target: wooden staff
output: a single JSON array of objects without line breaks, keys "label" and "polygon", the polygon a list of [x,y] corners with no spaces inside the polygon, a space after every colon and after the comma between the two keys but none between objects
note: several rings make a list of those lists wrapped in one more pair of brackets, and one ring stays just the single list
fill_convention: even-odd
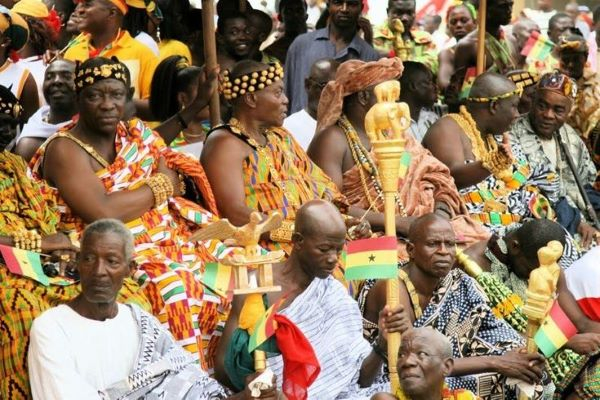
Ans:
[{"label": "wooden staff", "polygon": [[479,0],[478,19],[478,31],[477,64],[476,69],[477,75],[482,74],[485,70],[486,61],[485,58],[485,47],[486,25],[487,0]]},{"label": "wooden staff", "polygon": [[[214,0],[202,0],[202,13],[204,50],[206,71],[213,71],[217,66],[217,61],[216,42],[214,20]],[[209,105],[210,119],[211,128],[220,124],[220,113],[219,92],[217,89],[211,97]]]}]

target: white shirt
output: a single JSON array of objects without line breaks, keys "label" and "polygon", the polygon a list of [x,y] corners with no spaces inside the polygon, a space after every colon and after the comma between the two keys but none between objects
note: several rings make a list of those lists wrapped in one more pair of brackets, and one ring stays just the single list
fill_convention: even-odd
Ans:
[{"label": "white shirt", "polygon": [[32,394],[34,399],[53,400],[91,400],[100,399],[98,392],[125,378],[132,372],[139,350],[140,342],[137,324],[129,308],[118,303],[118,313],[115,318],[99,321],[84,318],[67,305],[60,305],[46,311],[34,320],[31,330],[28,360]]},{"label": "white shirt", "polygon": [[143,31],[142,31],[134,38],[146,46],[157,56],[159,56],[159,48],[157,43],[156,42],[150,35]]},{"label": "white shirt", "polygon": [[317,125],[317,121],[307,113],[305,109],[303,109],[289,116],[284,120],[283,127],[288,130],[305,151],[307,150],[315,134]]},{"label": "white shirt", "polygon": [[33,137],[47,139],[61,128],[71,123],[73,120],[69,120],[56,124],[51,124],[45,121],[50,111],[50,107],[48,105],[44,105],[34,113],[23,127],[21,134],[17,137],[17,145],[20,140],[26,137]]},{"label": "white shirt", "polygon": [[550,139],[540,139],[540,140],[544,153],[550,161],[552,167],[555,171],[557,167],[558,155],[558,149],[556,141],[554,137]]},{"label": "white shirt", "polygon": [[418,121],[411,120],[411,124],[409,130],[413,137],[421,143],[423,139],[429,128],[440,118],[437,114],[431,111],[425,109],[421,109]]}]

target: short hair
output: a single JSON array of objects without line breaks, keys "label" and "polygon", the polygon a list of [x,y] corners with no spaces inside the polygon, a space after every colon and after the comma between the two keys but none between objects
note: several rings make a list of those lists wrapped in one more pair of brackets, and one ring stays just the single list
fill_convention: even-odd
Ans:
[{"label": "short hair", "polygon": [[453,350],[452,345],[448,337],[443,334],[430,326],[426,326],[422,327],[418,327],[413,329],[413,336],[418,334],[423,335],[432,335],[434,336],[439,347],[436,349],[440,351],[439,356],[445,359],[449,358],[453,358]]},{"label": "short hair", "polygon": [[271,17],[266,13],[262,11],[255,9],[251,9],[253,10],[248,11],[247,16],[248,21],[253,25],[254,20],[260,24],[256,28],[261,32],[263,32],[268,35],[270,34],[273,28],[273,21]]},{"label": "short hair", "polygon": [[537,251],[541,248],[547,245],[549,241],[557,240],[564,246],[566,242],[566,235],[564,229],[556,222],[546,219],[534,219],[526,222],[514,232],[515,237],[519,243],[519,246],[524,256],[531,261],[537,263]]},{"label": "short hair", "polygon": [[111,233],[118,235],[122,241],[124,254],[127,261],[132,260],[134,253],[134,239],[131,232],[122,221],[111,218],[106,218],[97,220],[87,226],[83,232],[81,240],[81,244],[85,243],[91,235]]},{"label": "short hair", "polygon": [[400,78],[401,89],[404,90],[408,87],[408,83],[414,80],[415,76],[420,73],[427,74],[432,74],[431,69],[424,64],[420,62],[412,61],[403,62],[404,69],[402,74]]},{"label": "short hair", "polygon": [[305,0],[282,0],[279,2],[278,9],[278,14],[281,15],[283,11],[283,9],[287,7],[287,6],[296,2],[303,5],[305,10],[307,9],[307,5]]},{"label": "short hair", "polygon": [[227,13],[218,17],[217,26],[217,31],[220,35],[224,34],[225,26],[226,21],[233,19],[243,19],[247,21],[248,23],[248,16],[245,14],[238,11],[234,11]]},{"label": "short hair", "polygon": [[548,28],[550,29],[556,24],[559,19],[567,17],[566,18],[572,19],[569,15],[564,12],[557,12],[550,18],[548,24]]},{"label": "short hair", "polygon": [[411,2],[415,4],[415,10],[416,8],[416,0],[388,0],[388,4],[387,7],[388,9],[392,7],[396,3],[404,3]]}]

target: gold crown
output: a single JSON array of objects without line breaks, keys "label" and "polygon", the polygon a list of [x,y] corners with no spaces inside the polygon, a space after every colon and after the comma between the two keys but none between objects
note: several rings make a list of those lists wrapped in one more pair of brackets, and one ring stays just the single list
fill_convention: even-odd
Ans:
[{"label": "gold crown", "polygon": [[271,63],[266,69],[249,73],[236,78],[232,81],[228,70],[224,71],[221,88],[221,91],[226,100],[234,99],[247,93],[252,93],[256,91],[261,90],[279,80],[283,79],[284,74],[283,69],[279,63]]},{"label": "gold crown", "polygon": [[75,84],[78,91],[82,90],[85,86],[90,86],[99,81],[107,79],[117,79],[127,85],[127,72],[122,64],[118,63],[113,64],[106,64],[91,68],[79,69],[76,74],[75,80]]}]

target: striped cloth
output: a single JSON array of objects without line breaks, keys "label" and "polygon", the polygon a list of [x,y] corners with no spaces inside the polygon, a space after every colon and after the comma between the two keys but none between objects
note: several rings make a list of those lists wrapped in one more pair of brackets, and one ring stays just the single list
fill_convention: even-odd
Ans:
[{"label": "striped cloth", "polygon": [[[362,334],[362,318],[357,304],[347,293],[343,285],[332,277],[324,279],[315,278],[308,287],[287,307],[278,313],[289,318],[304,334],[312,346],[321,367],[321,371],[315,382],[309,387],[308,398],[323,400],[341,398],[345,398],[347,392],[352,390],[358,380],[360,368],[364,359],[371,353],[371,347]],[[281,387],[283,372],[283,361],[281,356],[276,356],[268,359],[268,364],[277,377],[277,383]]]},{"label": "striped cloth", "polygon": [[[232,252],[219,241],[208,241],[197,244],[187,241],[192,231],[217,219],[213,214],[195,203],[178,197],[151,209],[138,218],[126,224],[134,235],[136,255],[135,259],[139,266],[134,276],[141,286],[152,305],[152,312],[164,326],[169,329],[179,344],[198,358],[205,369],[211,370],[216,346],[231,305],[216,296],[204,291],[201,281],[205,263]],[[130,121],[128,126],[123,123],[119,124],[115,142],[117,156],[112,164],[96,173],[109,193],[134,189],[142,185],[144,180],[156,173],[159,157],[164,156],[169,166],[179,171],[192,180],[202,196],[198,201],[212,211],[216,210],[215,201],[202,168],[198,161],[169,149],[158,135],[137,118]],[[72,212],[68,204],[59,198],[63,227],[81,232],[85,223]],[[30,162],[34,176],[39,177],[47,144],[63,132],[73,128],[68,126],[47,141]]]}]

